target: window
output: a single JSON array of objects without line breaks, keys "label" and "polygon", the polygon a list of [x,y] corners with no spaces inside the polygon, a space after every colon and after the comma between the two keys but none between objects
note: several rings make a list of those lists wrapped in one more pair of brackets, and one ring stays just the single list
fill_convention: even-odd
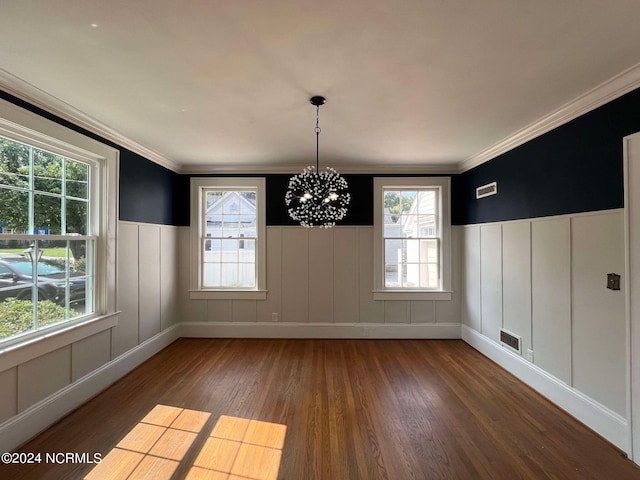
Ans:
[{"label": "window", "polygon": [[374,266],[375,276],[374,299],[450,299],[451,288],[450,261],[449,178],[445,177],[421,178],[375,178],[374,183],[375,200],[374,211],[374,245],[375,257]]},{"label": "window", "polygon": [[192,233],[192,246],[193,262],[191,299],[214,298],[266,299],[265,282],[265,213],[264,190],[265,182],[263,178],[193,178],[191,183]]},{"label": "window", "polygon": [[[113,149],[5,102],[0,102],[0,345],[11,345],[35,340],[72,325],[88,323],[115,311],[115,260],[114,256],[117,152]],[[109,194],[108,187],[113,188],[113,194]]]}]

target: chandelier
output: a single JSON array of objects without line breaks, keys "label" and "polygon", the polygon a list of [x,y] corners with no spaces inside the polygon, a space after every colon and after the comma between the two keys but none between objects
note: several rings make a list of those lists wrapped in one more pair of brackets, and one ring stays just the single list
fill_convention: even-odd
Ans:
[{"label": "chandelier", "polygon": [[310,99],[310,103],[316,107],[316,165],[304,168],[302,172],[290,178],[285,200],[291,218],[300,222],[300,225],[308,228],[316,226],[323,228],[332,228],[336,222],[342,220],[347,212],[347,207],[351,200],[346,180],[333,168],[328,167],[323,171],[319,172],[319,135],[321,131],[319,124],[319,107],[325,103],[326,99],[321,96],[315,96]]}]

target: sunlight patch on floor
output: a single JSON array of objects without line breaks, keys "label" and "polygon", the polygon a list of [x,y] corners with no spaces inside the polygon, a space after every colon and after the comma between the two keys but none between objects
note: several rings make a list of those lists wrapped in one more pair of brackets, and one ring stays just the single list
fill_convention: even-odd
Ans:
[{"label": "sunlight patch on floor", "polygon": [[[235,480],[240,479],[263,480],[275,480],[278,474],[286,430],[286,426],[278,424],[227,416],[221,416],[195,461],[194,465],[186,478],[188,480],[215,479]],[[212,477],[204,476],[206,472],[210,472]]]},{"label": "sunlight patch on floor", "polygon": [[[122,439],[84,479],[89,480],[137,480],[142,479],[169,480],[185,457],[210,417],[211,413],[162,405],[157,405],[136,425]],[[186,477],[187,480],[276,480],[278,474],[287,426],[279,424],[222,415],[218,420],[196,457]]]}]

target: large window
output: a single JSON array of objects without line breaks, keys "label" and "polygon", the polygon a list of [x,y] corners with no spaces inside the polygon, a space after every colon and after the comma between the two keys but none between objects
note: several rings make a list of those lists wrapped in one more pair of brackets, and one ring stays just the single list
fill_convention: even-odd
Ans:
[{"label": "large window", "polygon": [[[25,112],[3,102],[0,106],[0,215],[0,345],[28,341],[74,324],[93,320],[97,315],[115,312],[114,294],[115,284],[113,245],[109,248],[108,231],[114,239],[115,220],[107,215],[115,213],[115,201],[108,202],[103,186],[114,185],[114,177],[108,165],[115,166],[117,154],[110,148]],[[59,132],[64,139],[50,136]],[[76,144],[66,143],[70,140],[78,140]],[[16,119],[25,123],[16,126]]]},{"label": "large window", "polygon": [[449,178],[420,178],[376,178],[375,183],[375,269],[376,273],[374,296],[378,298],[446,299],[450,296],[449,237]]},{"label": "large window", "polygon": [[192,275],[192,298],[262,298],[264,292],[264,178],[193,178],[192,183],[192,246],[194,253],[194,275]]}]

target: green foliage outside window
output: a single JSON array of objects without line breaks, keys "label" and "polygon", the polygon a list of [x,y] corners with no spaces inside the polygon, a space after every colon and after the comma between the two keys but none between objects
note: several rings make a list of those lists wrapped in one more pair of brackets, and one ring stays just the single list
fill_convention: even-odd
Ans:
[{"label": "green foliage outside window", "polygon": [[[33,303],[29,300],[19,300],[15,298],[9,298],[0,303],[0,338],[4,338],[31,330],[34,326],[33,313]],[[47,300],[45,301],[38,301],[37,307],[38,311],[38,322],[40,327],[56,323],[65,319],[66,312],[65,308],[51,301]],[[74,310],[70,310],[68,314],[72,317],[78,314]]]}]

